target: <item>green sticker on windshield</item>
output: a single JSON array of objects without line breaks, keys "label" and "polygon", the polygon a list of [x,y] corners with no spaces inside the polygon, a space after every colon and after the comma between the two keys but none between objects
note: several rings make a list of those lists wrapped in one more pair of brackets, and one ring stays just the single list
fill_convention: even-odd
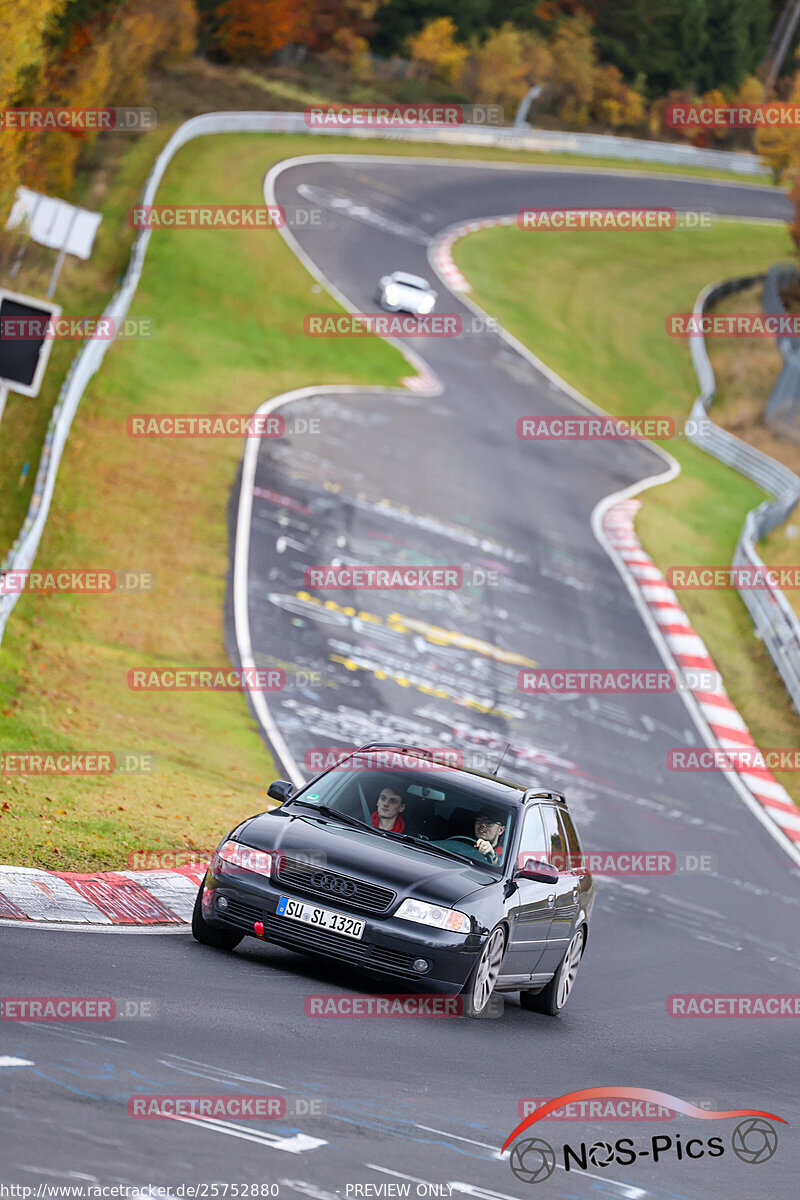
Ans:
[{"label": "green sticker on windshield", "polygon": [[315,800],[320,798],[319,794],[315,793],[311,794],[307,794],[306,798],[308,799]]}]

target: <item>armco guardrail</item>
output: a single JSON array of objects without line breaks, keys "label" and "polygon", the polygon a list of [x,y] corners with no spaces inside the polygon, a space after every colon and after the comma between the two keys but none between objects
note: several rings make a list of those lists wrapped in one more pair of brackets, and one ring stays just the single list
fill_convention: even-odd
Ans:
[{"label": "armco guardrail", "polygon": [[[800,405],[800,338],[785,336],[776,339],[779,350],[784,360],[784,366],[770,394],[765,411],[765,419],[782,431],[796,433],[791,428],[784,430],[783,425],[796,419]],[[785,286],[797,279],[797,268],[792,264],[775,264],[767,273],[764,283],[762,306],[764,313],[784,313],[786,310],[781,297],[781,292]]]},{"label": "armco guardrail", "polygon": [[[393,140],[500,146],[510,149],[524,149],[703,167],[714,167],[752,176],[762,173],[761,163],[754,155],[713,150],[701,150],[689,146],[599,135],[471,126],[437,129],[352,128],[348,129],[310,128],[303,112],[222,112],[192,118],[177,129],[160,153],[145,184],[141,199],[143,205],[152,204],[163,175],[176,152],[193,138],[214,134],[241,132],[268,133],[283,132],[328,135],[332,132],[347,136]],[[23,527],[0,570],[26,570],[33,564],[49,510],[62,453],[78,404],[89,381],[99,368],[111,341],[91,338],[77,356],[59,393],[45,440],[30,505]],[[139,282],[151,230],[143,229],[136,238],[124,280],[103,314],[119,323],[126,316]],[[0,640],[19,593],[0,594]]]},{"label": "armco guardrail", "polygon": [[[787,519],[800,498],[800,478],[782,464],[714,424],[707,415],[716,390],[716,383],[703,335],[690,337],[690,348],[701,391],[693,406],[686,432],[692,442],[745,475],[775,498],[764,502],[747,514],[733,557],[733,566],[766,569],[755,547],[760,539]],[[742,589],[739,593],[784,682],[796,710],[800,713],[800,622],[779,587],[766,587],[762,589]],[[749,276],[711,285],[702,291],[695,304],[695,314],[702,315],[708,306],[727,295],[750,286],[764,276]]]}]

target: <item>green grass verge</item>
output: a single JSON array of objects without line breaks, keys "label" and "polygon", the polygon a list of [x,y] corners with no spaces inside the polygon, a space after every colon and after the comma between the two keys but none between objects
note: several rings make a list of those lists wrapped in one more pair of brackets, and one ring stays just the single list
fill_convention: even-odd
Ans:
[{"label": "green grass verge", "polygon": [[[241,456],[242,441],[134,440],[125,435],[125,418],[140,412],[249,412],[272,393],[312,382],[396,383],[408,367],[399,354],[377,338],[341,342],[304,336],[303,314],[332,307],[275,232],[186,230],[154,234],[131,316],[152,317],[157,333],[151,340],[115,344],[86,392],[69,440],[37,564],[141,569],[154,572],[156,588],[144,595],[22,597],[9,623],[0,656],[0,714],[3,749],[104,750],[152,754],[155,772],[104,777],[4,779],[0,836],[0,859],[72,870],[120,866],[133,850],[212,846],[227,827],[262,806],[271,766],[241,693],[132,693],[125,679],[131,666],[225,665],[222,619],[228,556],[227,505]],[[158,199],[164,203],[260,203],[264,169],[287,153],[282,139],[223,138],[198,141],[182,150]]]},{"label": "green grass verge", "polygon": [[[700,289],[710,281],[761,270],[791,252],[786,233],[781,227],[723,221],[707,231],[531,233],[504,226],[473,234],[455,244],[455,261],[474,287],[474,299],[567,380],[605,410],[620,415],[656,414],[674,417],[680,430],[698,389],[686,344],[665,335],[666,314],[690,310]],[[680,478],[647,493],[636,524],[642,543],[663,571],[673,565],[699,563],[729,565],[746,512],[764,498],[759,488],[679,436],[664,444],[682,466]],[[687,592],[680,595],[685,609],[724,677],[726,686],[760,746],[800,745],[800,724],[764,646],[755,638],[751,620],[737,592]],[[798,778],[786,772],[779,778],[797,803],[800,798]]]}]

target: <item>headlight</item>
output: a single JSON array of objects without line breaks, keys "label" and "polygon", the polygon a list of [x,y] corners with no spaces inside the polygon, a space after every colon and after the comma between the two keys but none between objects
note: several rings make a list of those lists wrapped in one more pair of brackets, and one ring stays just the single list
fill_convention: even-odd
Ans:
[{"label": "headlight", "polygon": [[232,840],[227,840],[215,853],[225,864],[269,877],[273,868],[273,855],[265,851],[250,847]]},{"label": "headlight", "polygon": [[471,920],[467,915],[459,911],[430,904],[414,899],[405,899],[395,914],[397,918],[465,934],[471,931]]},{"label": "headlight", "polygon": [[385,298],[388,303],[392,304],[396,303],[398,296],[397,288],[391,285],[385,288]]},{"label": "headlight", "polygon": [[434,306],[434,299],[429,297],[419,302],[419,312],[423,314],[427,314],[431,312]]}]

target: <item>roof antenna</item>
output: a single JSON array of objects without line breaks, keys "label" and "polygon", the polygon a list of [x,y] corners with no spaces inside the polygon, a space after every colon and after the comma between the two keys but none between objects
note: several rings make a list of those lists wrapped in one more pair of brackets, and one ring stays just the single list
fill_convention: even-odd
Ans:
[{"label": "roof antenna", "polygon": [[497,775],[500,767],[507,753],[510,748],[511,743],[508,742],[492,774],[495,778]]}]

